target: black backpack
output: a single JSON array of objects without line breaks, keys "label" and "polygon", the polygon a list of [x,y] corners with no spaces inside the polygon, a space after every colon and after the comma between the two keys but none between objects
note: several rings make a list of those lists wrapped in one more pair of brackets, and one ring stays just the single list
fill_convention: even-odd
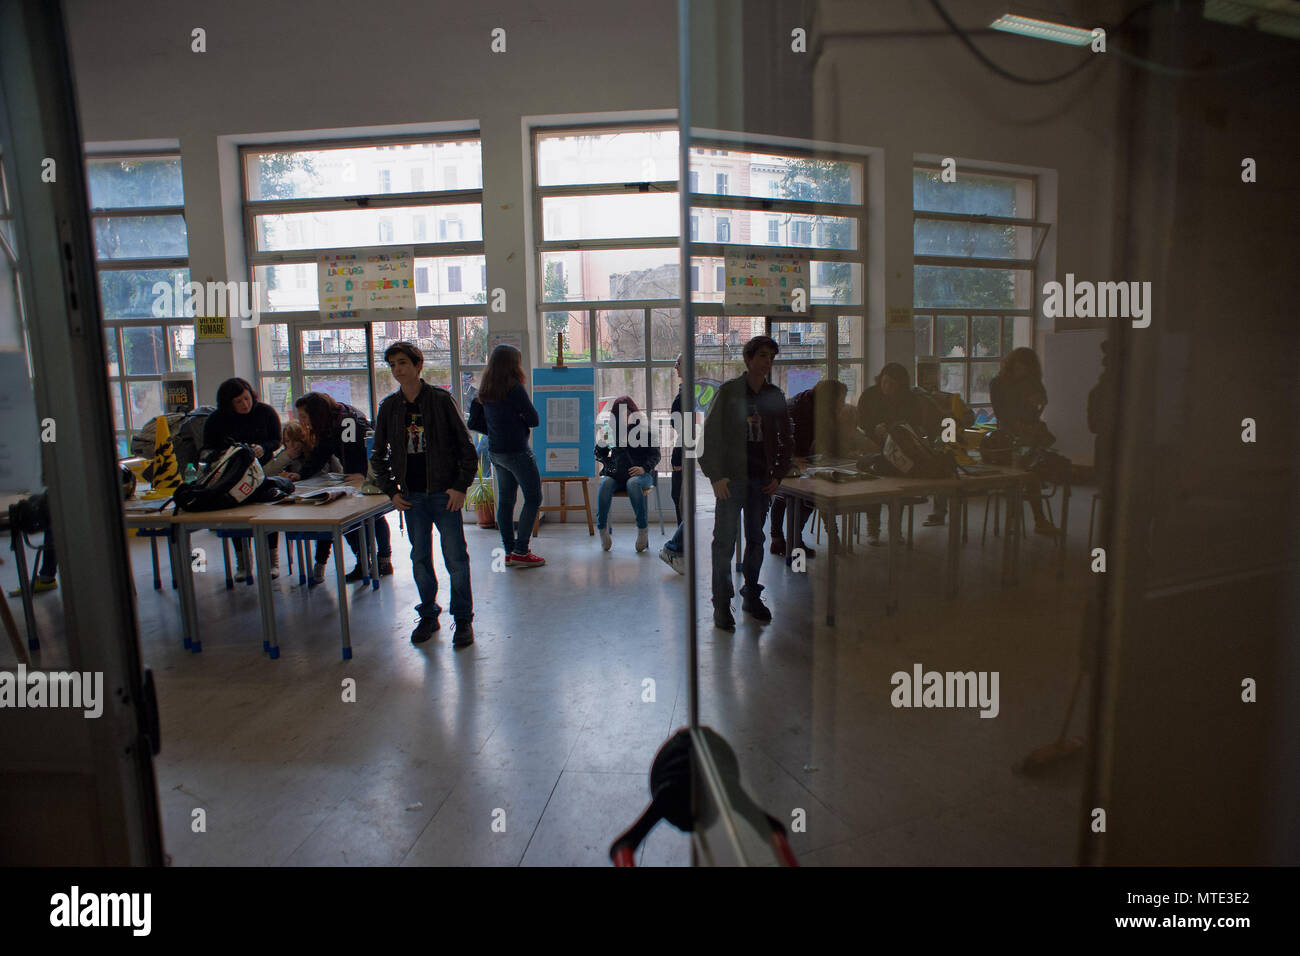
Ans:
[{"label": "black backpack", "polygon": [[175,511],[204,512],[231,508],[256,500],[253,496],[265,481],[264,472],[253,451],[247,444],[234,444],[224,451],[200,479],[180,485],[174,494]]}]

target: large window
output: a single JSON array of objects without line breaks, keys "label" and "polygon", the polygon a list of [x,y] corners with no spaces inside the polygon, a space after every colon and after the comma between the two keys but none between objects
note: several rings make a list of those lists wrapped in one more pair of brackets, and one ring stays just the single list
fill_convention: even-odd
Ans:
[{"label": "large window", "polygon": [[[695,335],[697,372],[704,390],[743,371],[741,348],[752,335],[770,333],[781,345],[773,380],[791,395],[830,375],[848,383],[855,399],[860,388],[864,338],[862,312],[864,164],[859,160],[737,148],[721,143],[693,149],[688,179],[692,194],[690,288],[697,312]],[[677,133],[674,128],[636,126],[537,131],[534,142],[540,319],[547,362],[556,360],[556,333],[564,332],[565,362],[595,367],[598,410],[627,393],[657,421],[666,418],[678,386],[671,369],[683,339],[680,297]],[[802,238],[805,253],[816,237],[809,310],[797,318],[789,313],[727,315],[724,310],[725,254],[756,248],[793,249]]]},{"label": "large window", "polygon": [[[190,281],[181,161],[177,154],[95,155],[87,158],[87,179],[106,340],[110,391],[119,454],[127,455],[130,437],[163,411],[162,379],[166,372],[194,372],[194,325],[185,308],[186,296],[174,294]],[[159,295],[154,288],[159,281],[166,284],[171,294]]]},{"label": "large window", "polygon": [[[311,390],[324,391],[373,417],[380,400],[396,389],[382,355],[388,344],[405,339],[415,342],[425,353],[425,381],[448,389],[464,409],[468,387],[486,362],[487,273],[483,251],[481,146],[477,136],[458,136],[248,147],[242,150],[248,259],[254,280],[260,284],[263,316],[258,332],[258,370],[263,398],[289,418],[296,397]],[[392,320],[325,323],[318,312],[317,259],[322,250],[386,246],[413,246],[416,312],[396,314]]]},{"label": "large window", "polygon": [[1032,318],[1035,265],[1049,225],[1036,220],[1036,179],[1031,176],[980,171],[959,173],[955,182],[944,182],[939,167],[919,166],[914,170],[914,323],[917,359],[931,356],[939,358],[940,390],[958,393],[973,409],[989,409],[989,384],[1003,358],[1014,347],[1016,318]]}]

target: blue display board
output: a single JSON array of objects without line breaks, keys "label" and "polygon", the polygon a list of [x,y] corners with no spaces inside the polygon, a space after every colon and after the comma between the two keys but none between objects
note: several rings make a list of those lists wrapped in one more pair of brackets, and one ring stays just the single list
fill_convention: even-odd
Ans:
[{"label": "blue display board", "polygon": [[533,432],[533,448],[542,477],[594,476],[595,413],[594,368],[541,368],[532,370],[532,401],[539,414],[539,425]]}]

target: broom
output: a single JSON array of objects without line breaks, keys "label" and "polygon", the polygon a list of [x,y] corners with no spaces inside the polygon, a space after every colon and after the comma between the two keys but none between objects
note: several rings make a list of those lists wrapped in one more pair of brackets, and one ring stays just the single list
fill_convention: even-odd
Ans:
[{"label": "broom", "polygon": [[1081,737],[1066,738],[1077,697],[1085,672],[1081,669],[1076,679],[1059,737],[1052,743],[1037,749],[1012,768],[1015,772],[1031,776],[1043,774],[1055,764],[1077,753],[1083,748],[1084,741]]}]

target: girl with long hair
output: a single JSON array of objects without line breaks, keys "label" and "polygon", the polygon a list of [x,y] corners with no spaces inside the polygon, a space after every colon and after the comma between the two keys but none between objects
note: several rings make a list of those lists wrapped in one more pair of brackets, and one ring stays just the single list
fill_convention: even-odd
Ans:
[{"label": "girl with long hair", "polygon": [[[469,427],[489,436],[489,459],[497,469],[497,522],[506,556],[506,566],[517,568],[541,567],[546,561],[529,550],[530,537],[542,502],[540,471],[529,445],[531,429],[539,425],[539,416],[527,393],[521,352],[512,346],[501,343],[493,349],[482,375],[478,391],[470,406]],[[525,496],[518,524],[514,520],[514,508],[520,488]]]}]

